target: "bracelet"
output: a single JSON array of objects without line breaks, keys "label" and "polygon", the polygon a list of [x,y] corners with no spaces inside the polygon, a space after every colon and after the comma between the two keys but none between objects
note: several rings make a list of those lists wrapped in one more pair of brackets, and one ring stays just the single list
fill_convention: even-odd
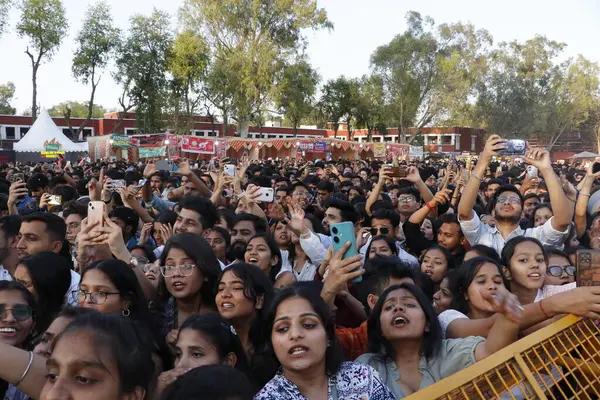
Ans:
[{"label": "bracelet", "polygon": [[583,193],[579,192],[579,195],[587,197],[589,197],[592,195],[588,193]]},{"label": "bracelet", "polygon": [[432,205],[431,202],[431,201],[426,203],[426,207],[431,211],[434,211],[437,207]]},{"label": "bracelet", "polygon": [[540,307],[541,310],[546,318],[547,319],[551,318],[550,317],[546,312],[544,309],[542,304],[543,300],[540,300],[538,303]]},{"label": "bracelet", "polygon": [[32,365],[33,359],[33,352],[31,351],[29,351],[29,359],[28,364],[20,379],[14,384],[14,387],[18,387],[18,386],[24,379],[30,370]]}]

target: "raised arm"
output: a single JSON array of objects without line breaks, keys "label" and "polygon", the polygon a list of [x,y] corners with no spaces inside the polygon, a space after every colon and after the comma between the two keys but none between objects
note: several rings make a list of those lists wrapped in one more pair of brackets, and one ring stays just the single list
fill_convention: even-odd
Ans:
[{"label": "raised arm", "polygon": [[[0,358],[0,378],[8,383],[13,385],[18,382],[17,389],[34,399],[39,399],[43,387],[46,381],[46,359],[24,350],[0,342],[0,353],[3,355]],[[28,371],[23,380],[19,382],[23,374],[28,369]],[[31,359],[31,364],[29,368],[28,367]]]},{"label": "raised arm", "polygon": [[433,199],[433,195],[430,190],[428,186],[424,183],[420,175],[417,167],[411,166],[409,168],[408,173],[406,177],[401,179],[406,180],[414,184],[419,191],[422,198],[423,202],[427,202]]},{"label": "raised arm", "polygon": [[584,235],[587,228],[587,207],[590,199],[592,187],[595,180],[600,176],[600,172],[597,173],[593,173],[593,164],[588,167],[585,178],[581,182],[579,196],[575,208],[575,215],[574,219],[576,232],[578,239]]},{"label": "raised arm", "polygon": [[525,158],[526,162],[538,168],[544,179],[550,196],[550,200],[553,210],[557,210],[552,219],[552,227],[556,230],[562,232],[568,228],[573,218],[574,210],[574,203],[567,198],[559,178],[555,173],[552,167],[549,153],[546,149],[533,148],[527,151]]},{"label": "raised arm", "polygon": [[470,176],[463,191],[458,207],[458,214],[461,220],[468,221],[472,220],[474,216],[473,208],[476,202],[480,185],[493,156],[497,156],[499,155],[498,151],[503,149],[507,146],[504,145],[505,140],[497,135],[491,135],[487,141],[485,147],[478,160],[478,162]]},{"label": "raised arm", "polygon": [[423,207],[412,214],[409,219],[409,222],[420,225],[431,212],[436,210],[438,206],[446,203],[450,200],[450,196],[451,190],[447,189],[443,189],[436,193],[433,199],[426,203]]},{"label": "raised arm", "polygon": [[182,159],[178,164],[178,169],[172,172],[178,175],[186,176],[191,183],[199,190],[201,196],[205,197],[210,198],[212,194],[204,182],[193,172],[187,159]]},{"label": "raised arm", "polygon": [[386,165],[382,165],[379,171],[379,178],[377,184],[373,188],[369,197],[366,202],[365,207],[367,213],[370,217],[372,214],[371,207],[378,199],[385,183],[385,180],[391,178],[391,168]]},{"label": "raised arm", "polygon": [[329,262],[328,275],[324,282],[321,292],[321,296],[328,305],[332,308],[336,295],[346,287],[348,281],[358,277],[364,273],[364,269],[360,268],[362,265],[362,259],[360,255],[353,256],[346,259],[342,259],[344,253],[350,246],[350,242],[347,242],[335,255],[331,246],[328,251],[328,257],[331,261]]}]

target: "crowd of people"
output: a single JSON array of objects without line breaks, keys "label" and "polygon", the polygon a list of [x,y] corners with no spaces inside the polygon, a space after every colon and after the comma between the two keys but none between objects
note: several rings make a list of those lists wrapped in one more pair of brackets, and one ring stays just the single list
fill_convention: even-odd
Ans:
[{"label": "crowd of people", "polygon": [[[523,157],[502,158],[507,141],[492,134],[476,159],[465,161],[452,159],[416,161],[346,160],[322,161],[224,159],[200,161],[176,160],[172,172],[158,166],[159,162],[96,161],[12,164],[0,165],[0,392],[5,400],[40,399],[102,400],[165,399],[259,400],[276,399],[402,399],[483,359],[568,313],[600,320],[600,287],[575,287],[577,249],[600,249],[600,200],[594,163],[555,164],[546,150],[529,147]],[[330,228],[346,221],[354,226],[356,253],[350,256],[351,240],[334,250]],[[273,201],[261,201],[264,188],[273,188]],[[236,165],[232,174],[224,165]]]}]

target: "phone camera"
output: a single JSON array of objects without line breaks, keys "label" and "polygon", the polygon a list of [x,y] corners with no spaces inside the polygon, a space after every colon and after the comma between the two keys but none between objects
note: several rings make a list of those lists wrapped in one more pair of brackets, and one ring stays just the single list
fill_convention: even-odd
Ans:
[{"label": "phone camera", "polygon": [[332,229],[331,229],[333,234],[338,234],[338,230],[337,227],[332,227]]},{"label": "phone camera", "polygon": [[333,240],[336,244],[340,242],[340,241],[339,237],[335,236],[333,239]]}]

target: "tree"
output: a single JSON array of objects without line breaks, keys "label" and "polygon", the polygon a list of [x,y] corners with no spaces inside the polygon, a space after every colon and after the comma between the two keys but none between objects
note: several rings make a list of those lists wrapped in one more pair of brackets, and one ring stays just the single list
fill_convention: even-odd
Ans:
[{"label": "tree", "polygon": [[155,9],[150,16],[136,15],[130,19],[130,26],[127,38],[121,42],[117,50],[117,71],[113,76],[117,82],[122,85],[123,92],[119,102],[125,113],[136,106],[136,123],[140,132],[148,133],[162,131],[164,127],[164,122],[162,118],[162,109],[166,102],[168,83],[166,74],[173,38],[170,28],[170,19],[168,14]]},{"label": "tree", "polygon": [[[403,33],[393,38],[391,42],[377,48],[371,57],[371,65],[375,73],[381,76],[383,80],[386,100],[389,105],[390,117],[399,128],[399,137],[401,141],[413,141],[421,128],[433,122],[467,121],[472,113],[471,100],[475,94],[475,83],[482,80],[486,67],[487,48],[492,42],[491,35],[485,30],[477,30],[470,24],[439,25],[436,29],[433,19],[427,17],[423,18],[419,13],[412,11],[407,14],[408,29]],[[409,127],[415,127],[414,134],[410,134]]]},{"label": "tree", "polygon": [[12,4],[12,0],[0,0],[0,36],[6,30],[8,19],[8,14],[10,10],[10,8]]},{"label": "tree", "polygon": [[207,40],[211,50],[210,59],[218,60],[227,77],[221,87],[225,93],[231,94],[233,114],[238,123],[238,131],[242,137],[246,137],[252,115],[262,109],[263,105],[273,97],[275,80],[281,73],[286,63],[292,63],[299,51],[306,43],[304,29],[332,28],[325,10],[317,7],[317,0],[282,1],[278,0],[187,0],[181,12],[182,19],[186,26],[203,33]]},{"label": "tree", "polygon": [[5,115],[13,115],[16,113],[16,109],[10,105],[15,93],[15,86],[13,82],[8,82],[8,83],[0,85],[0,114]]},{"label": "tree", "polygon": [[334,137],[337,137],[337,133],[340,121],[345,121],[348,125],[349,136],[351,136],[351,125],[352,119],[356,113],[358,102],[358,83],[354,80],[348,79],[342,75],[335,80],[330,80],[322,87],[322,94],[318,106],[323,115],[332,126],[334,131]]},{"label": "tree", "polygon": [[589,61],[580,55],[575,59],[570,59],[560,64],[553,72],[548,95],[544,97],[545,125],[544,131],[547,132],[548,150],[551,150],[563,133],[577,129],[580,125],[588,120],[600,106],[600,68],[597,63]]},{"label": "tree", "polygon": [[317,85],[320,79],[318,74],[304,59],[296,63],[285,67],[282,78],[277,86],[277,93],[275,97],[275,104],[290,122],[293,128],[294,136],[297,134],[297,129],[303,119],[310,114]]},{"label": "tree", "polygon": [[[201,101],[200,90],[202,81],[205,76],[208,62],[208,47],[204,39],[196,33],[190,30],[187,30],[177,35],[174,41],[170,52],[171,56],[168,62],[168,69],[171,73],[173,77],[171,84],[171,101],[172,109],[170,113],[175,120],[174,123],[177,128],[181,127],[183,131],[189,131],[192,123],[192,117],[197,112]],[[183,121],[181,121],[182,108],[183,110]]]},{"label": "tree", "polygon": [[67,32],[67,21],[65,15],[65,10],[61,0],[23,0],[20,6],[21,10],[21,19],[17,26],[17,32],[20,37],[28,37],[32,51],[27,47],[26,53],[31,60],[32,70],[32,84],[33,88],[32,101],[32,119],[36,119],[38,110],[37,101],[37,72],[43,60],[49,61],[58,49]]},{"label": "tree", "polygon": [[[378,130],[378,128],[385,127],[385,117],[386,107],[383,78],[379,75],[376,74],[362,77],[360,83],[358,103],[356,117],[358,126],[366,127],[368,134],[368,140],[371,140],[373,132]],[[379,133],[385,135],[385,131]]]},{"label": "tree", "polygon": [[91,85],[90,99],[87,106],[88,112],[84,120],[75,131],[70,123],[70,118],[74,116],[71,108],[66,107],[64,116],[70,129],[72,139],[77,140],[92,116],[94,109],[94,99],[101,77],[101,72],[107,65],[109,61],[113,56],[119,40],[119,30],[113,26],[113,21],[110,9],[106,3],[101,1],[89,7],[81,29],[76,38],[77,46],[72,63],[72,72],[74,77],[82,83]]},{"label": "tree", "polygon": [[[87,119],[89,114],[89,103],[86,101],[79,102],[75,101],[65,101],[67,102],[62,102],[48,109],[49,116],[64,118],[67,113],[71,119],[72,118]],[[107,110],[100,105],[94,104],[90,118],[102,118],[106,114]]]}]

